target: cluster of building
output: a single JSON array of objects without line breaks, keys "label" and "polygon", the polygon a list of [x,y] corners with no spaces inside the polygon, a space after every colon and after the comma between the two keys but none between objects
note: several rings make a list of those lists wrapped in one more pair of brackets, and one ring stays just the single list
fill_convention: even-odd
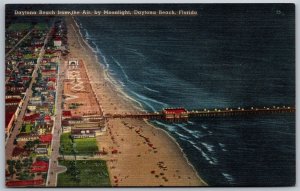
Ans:
[{"label": "cluster of building", "polygon": [[95,137],[99,135],[102,135],[106,130],[105,126],[105,122],[103,116],[97,115],[86,115],[80,116],[72,115],[72,112],[69,110],[65,110],[63,111],[62,120],[62,128],[64,133],[70,132],[72,137],[75,138],[90,138]]},{"label": "cluster of building", "polygon": [[[21,24],[16,24],[14,25],[8,25],[10,26],[6,29],[5,38],[6,43],[5,44],[5,52],[7,52],[11,50],[17,43],[29,33],[31,29],[28,26],[30,25],[24,24],[23,25],[23,27],[19,25]],[[24,29],[22,30],[16,30],[15,31],[16,27],[21,27]],[[24,26],[25,25],[25,28]]]},{"label": "cluster of building", "polygon": [[[51,151],[50,147],[52,139],[55,112],[56,94],[58,71],[58,66],[60,62],[61,55],[68,53],[65,45],[67,41],[66,37],[65,26],[62,21],[55,21],[51,27],[43,30],[32,29],[31,34],[21,42],[19,46],[13,51],[9,55],[6,59],[6,100],[5,104],[6,114],[6,139],[14,139],[14,146],[12,152],[12,160],[17,160],[29,157],[35,161],[30,168],[31,173],[47,173],[48,169],[48,161],[36,161],[36,157],[48,157]],[[21,119],[22,124],[16,137],[11,137],[11,133],[17,123],[17,118]],[[14,181],[21,179],[17,175],[13,176],[10,172],[5,175]],[[19,111],[26,111],[23,113]],[[18,115],[25,114],[22,116]]]},{"label": "cluster of building", "polygon": [[[33,29],[30,35],[22,41],[19,46],[18,46],[6,56],[5,62],[6,66],[5,75],[6,88],[5,107],[6,114],[5,119],[5,138],[7,139],[9,136],[15,121],[19,114],[23,104],[23,102],[26,97],[27,91],[30,85],[30,83],[34,75],[34,71],[36,67],[38,60],[40,54],[46,38],[47,29],[43,30]],[[16,42],[9,37],[6,43],[7,47],[12,47],[11,43],[15,43]],[[15,36],[15,33],[23,34],[24,32],[7,33],[6,35],[10,36],[11,35]]]}]

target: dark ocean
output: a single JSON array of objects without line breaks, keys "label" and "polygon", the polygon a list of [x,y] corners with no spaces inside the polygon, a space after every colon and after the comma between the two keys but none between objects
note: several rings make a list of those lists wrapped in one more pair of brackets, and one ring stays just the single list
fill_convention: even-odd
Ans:
[{"label": "dark ocean", "polygon": [[[81,28],[81,32],[96,52],[102,64],[107,68],[112,79],[112,83],[120,87],[132,98],[141,104],[146,111],[160,111],[166,107],[183,107],[190,109],[247,107],[280,106],[295,106],[295,33],[294,6],[290,4],[234,5],[212,5],[191,5],[190,9],[198,10],[198,17],[76,17]],[[157,126],[165,130],[177,140],[189,160],[201,177],[211,186],[262,186],[295,185],[295,113],[240,117],[226,117],[190,119],[188,123],[175,124],[165,123],[161,121],[151,121]]]}]

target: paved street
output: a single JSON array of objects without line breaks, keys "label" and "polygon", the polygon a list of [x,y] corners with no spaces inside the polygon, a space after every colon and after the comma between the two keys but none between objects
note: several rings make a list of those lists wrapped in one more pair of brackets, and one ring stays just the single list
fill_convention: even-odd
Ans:
[{"label": "paved street", "polygon": [[18,43],[5,54],[5,58],[6,57],[17,47],[18,47],[19,44],[25,39],[26,39],[26,37],[34,30],[30,30],[22,39],[20,39]]},{"label": "paved street", "polygon": [[59,156],[60,137],[61,133],[61,125],[62,107],[61,109],[62,104],[63,84],[65,68],[64,60],[61,60],[61,62],[59,65],[57,83],[57,87],[55,105],[56,111],[55,116],[54,127],[52,133],[52,141],[51,146],[52,150],[49,162],[50,161],[46,186],[51,187],[55,187],[57,182],[57,174],[60,172],[65,170],[65,168],[58,166],[58,162],[57,159]]}]

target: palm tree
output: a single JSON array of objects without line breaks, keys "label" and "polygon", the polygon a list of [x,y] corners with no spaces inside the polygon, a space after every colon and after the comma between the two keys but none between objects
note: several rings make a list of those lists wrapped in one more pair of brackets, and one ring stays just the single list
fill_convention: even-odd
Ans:
[{"label": "palm tree", "polygon": [[32,165],[33,161],[32,157],[30,155],[28,162],[30,166]]},{"label": "palm tree", "polygon": [[75,180],[76,182],[80,182],[81,180],[79,174],[76,174],[75,176]]},{"label": "palm tree", "polygon": [[59,149],[61,154],[63,155],[63,160],[65,160],[64,157],[64,145],[62,145]]},{"label": "palm tree", "polygon": [[9,165],[9,169],[8,167],[9,171],[11,177],[12,179],[14,172],[15,174],[14,167],[13,165]]},{"label": "palm tree", "polygon": [[[22,165],[20,160],[17,160],[16,165],[15,163],[15,168],[18,172],[21,171]],[[25,164],[24,166],[26,166]]]},{"label": "palm tree", "polygon": [[35,145],[36,144],[40,144],[40,140],[38,139],[37,139],[33,141]]},{"label": "palm tree", "polygon": [[74,138],[71,134],[69,137],[71,140],[73,144],[74,142]]},{"label": "palm tree", "polygon": [[35,145],[33,141],[27,141],[24,146],[25,149],[30,150],[35,146],[33,145]]},{"label": "palm tree", "polygon": [[75,158],[75,162],[76,160],[76,156],[78,152],[74,146],[73,145],[72,152]]}]

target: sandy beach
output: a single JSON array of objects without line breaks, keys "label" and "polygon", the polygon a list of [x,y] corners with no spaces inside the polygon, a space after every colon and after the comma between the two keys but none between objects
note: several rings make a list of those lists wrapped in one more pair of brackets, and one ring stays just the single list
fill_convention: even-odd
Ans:
[{"label": "sandy beach", "polygon": [[[108,152],[106,156],[101,156],[102,159],[107,161],[111,182],[113,186],[206,186],[207,184],[199,177],[194,169],[188,162],[177,143],[164,131],[149,124],[145,121],[136,119],[108,119],[106,123],[107,130],[105,134],[97,137],[99,150]],[[71,17],[66,18],[68,29],[68,41],[71,57],[76,57],[83,62],[86,72],[88,78],[91,83],[91,87],[97,97],[96,99],[100,105],[101,111],[95,110],[96,113],[111,114],[116,114],[133,112],[137,112],[136,103],[132,102],[116,89],[117,87],[113,85],[106,80],[107,76],[105,70],[99,63],[94,53],[88,45],[82,38],[79,32],[77,25]],[[88,99],[93,104],[93,99]],[[98,107],[97,103],[94,107]],[[113,155],[111,151],[115,151]]]}]

